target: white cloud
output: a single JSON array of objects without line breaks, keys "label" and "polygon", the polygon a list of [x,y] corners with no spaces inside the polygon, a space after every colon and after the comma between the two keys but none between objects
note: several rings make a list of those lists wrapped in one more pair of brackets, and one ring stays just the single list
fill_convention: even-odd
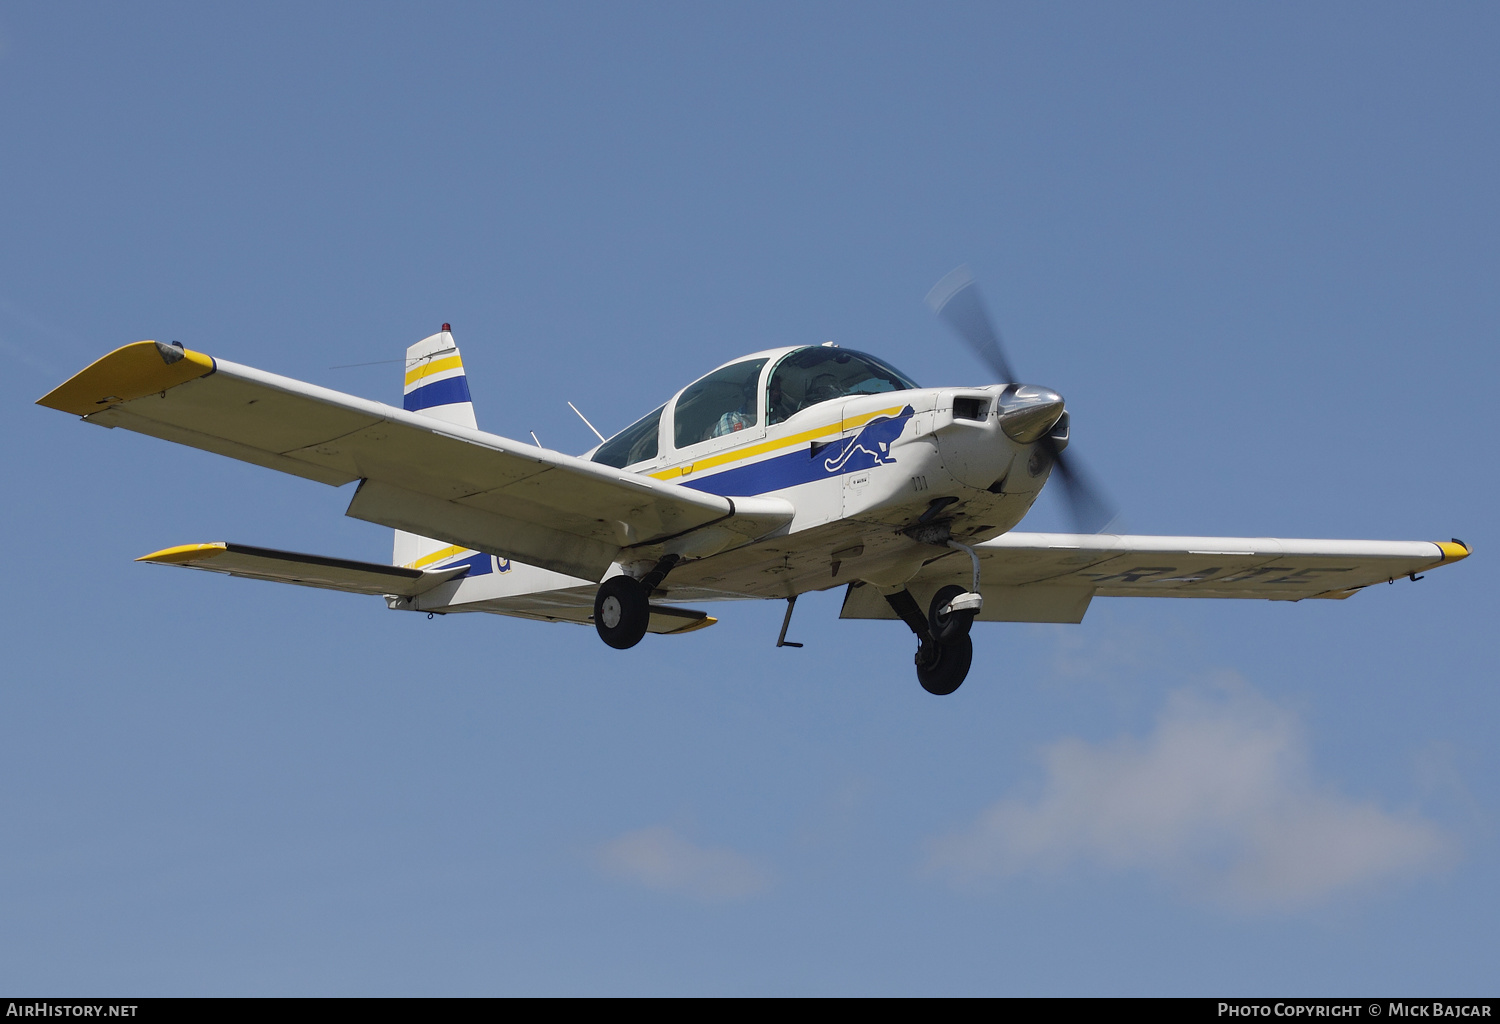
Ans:
[{"label": "white cloud", "polygon": [[609,874],[653,889],[684,894],[705,902],[726,902],[748,898],[768,889],[771,883],[770,874],[751,859],[731,849],[702,847],[685,840],[668,826],[653,826],[624,834],[604,845],[598,852],[599,865]]},{"label": "white cloud", "polygon": [[1437,865],[1451,857],[1454,845],[1441,830],[1415,816],[1391,814],[1370,801],[1356,801],[1314,781],[1297,720],[1240,685],[1211,698],[1183,690],[1170,698],[1150,736],[1095,744],[1065,738],[1044,750],[1045,781],[1035,800],[1012,796],[989,806],[969,829],[932,841],[929,866],[960,883],[975,884],[1025,872],[1054,871],[1076,864],[1152,873],[1212,901],[1250,910],[1292,910],[1319,903],[1335,895]]}]

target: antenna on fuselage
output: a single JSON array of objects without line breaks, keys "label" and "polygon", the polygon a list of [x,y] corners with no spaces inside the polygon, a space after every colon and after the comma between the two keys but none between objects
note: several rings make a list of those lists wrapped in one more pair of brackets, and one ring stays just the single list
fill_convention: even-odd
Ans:
[{"label": "antenna on fuselage", "polygon": [[572,402],[568,400],[567,404],[579,417],[585,424],[598,438],[601,443],[607,440]]},{"label": "antenna on fuselage", "polygon": [[530,435],[538,448],[543,447],[537,436],[534,431],[529,431]]}]

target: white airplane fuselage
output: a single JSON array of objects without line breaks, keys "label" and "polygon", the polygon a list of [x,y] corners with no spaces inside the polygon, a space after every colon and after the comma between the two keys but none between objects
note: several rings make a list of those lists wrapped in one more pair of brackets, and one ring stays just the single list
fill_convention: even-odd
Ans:
[{"label": "white airplane fuselage", "polygon": [[[997,403],[1004,387],[926,388],[843,397],[803,409],[770,426],[762,413],[755,425],[681,448],[670,444],[669,428],[676,399],[666,404],[657,458],[624,467],[626,472],[726,496],[763,496],[785,499],[797,510],[791,524],[769,538],[701,562],[689,560],[671,573],[666,601],[698,601],[748,597],[786,597],[863,580],[880,585],[900,585],[932,557],[932,549],[902,532],[923,521],[945,528],[954,539],[971,544],[1005,533],[1021,522],[1047,480],[1053,462],[1039,444],[1013,441],[1000,427]],[[482,611],[487,603],[556,590],[561,606],[574,607],[597,588],[597,582],[455,548],[447,565],[466,560],[472,565],[468,575],[415,599],[391,600],[391,608],[419,611]],[[715,590],[715,563],[734,569],[738,584],[733,592]],[[743,584],[746,568],[763,565],[763,584],[747,595]],[[620,571],[639,572],[642,567],[626,563]],[[1065,444],[1065,419],[1058,434]]]}]

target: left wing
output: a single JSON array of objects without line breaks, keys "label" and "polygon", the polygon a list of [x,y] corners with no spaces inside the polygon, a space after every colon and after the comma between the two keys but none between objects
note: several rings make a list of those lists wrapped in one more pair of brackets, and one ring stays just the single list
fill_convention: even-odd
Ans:
[{"label": "left wing", "polygon": [[794,510],[786,501],[757,497],[722,497],[660,481],[157,342],[145,341],[118,348],[44,396],[38,404],[83,416],[90,423],[133,430],[335,486],[361,480],[347,512],[352,517],[506,556],[580,578],[598,581],[614,561],[655,558],[666,552],[699,557],[755,540],[789,524]]},{"label": "left wing", "polygon": [[[422,611],[428,607],[416,599],[436,590],[430,609],[439,614],[468,611],[489,612],[541,620],[588,624],[592,619],[595,585],[583,580],[573,580],[578,586],[501,597],[457,606],[449,603],[460,579],[471,571],[471,560],[437,569],[422,570],[268,549],[233,543],[219,542],[176,546],[143,556],[136,561],[209,571],[237,577],[293,584],[350,593],[385,596],[391,608]],[[652,603],[647,631],[659,634],[681,634],[712,626],[717,620],[701,611]],[[454,584],[445,590],[437,589],[448,583]]]},{"label": "left wing", "polygon": [[247,545],[218,542],[176,546],[139,557],[137,561],[217,572],[227,575],[362,594],[416,597],[465,574],[469,569],[468,563],[436,570],[421,570],[261,548]]},{"label": "left wing", "polygon": [[[1080,622],[1093,596],[1245,598],[1291,601],[1313,598],[1343,599],[1370,585],[1392,581],[1467,557],[1472,551],[1461,542],[1422,542],[1009,533],[975,546],[980,558],[984,605],[979,621]],[[923,605],[943,584],[971,585],[971,562],[960,552],[954,551],[927,564],[909,587]],[[856,586],[849,589],[841,614],[842,618],[896,618],[877,588]]]}]

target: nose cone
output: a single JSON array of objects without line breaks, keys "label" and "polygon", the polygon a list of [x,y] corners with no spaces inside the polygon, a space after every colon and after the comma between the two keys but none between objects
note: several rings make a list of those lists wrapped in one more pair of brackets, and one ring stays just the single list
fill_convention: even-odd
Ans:
[{"label": "nose cone", "polygon": [[1006,435],[1018,443],[1032,443],[1044,437],[1058,421],[1064,412],[1064,402],[1061,396],[1050,389],[1026,385],[1010,385],[1001,395],[998,402],[998,417],[1001,428]]}]

